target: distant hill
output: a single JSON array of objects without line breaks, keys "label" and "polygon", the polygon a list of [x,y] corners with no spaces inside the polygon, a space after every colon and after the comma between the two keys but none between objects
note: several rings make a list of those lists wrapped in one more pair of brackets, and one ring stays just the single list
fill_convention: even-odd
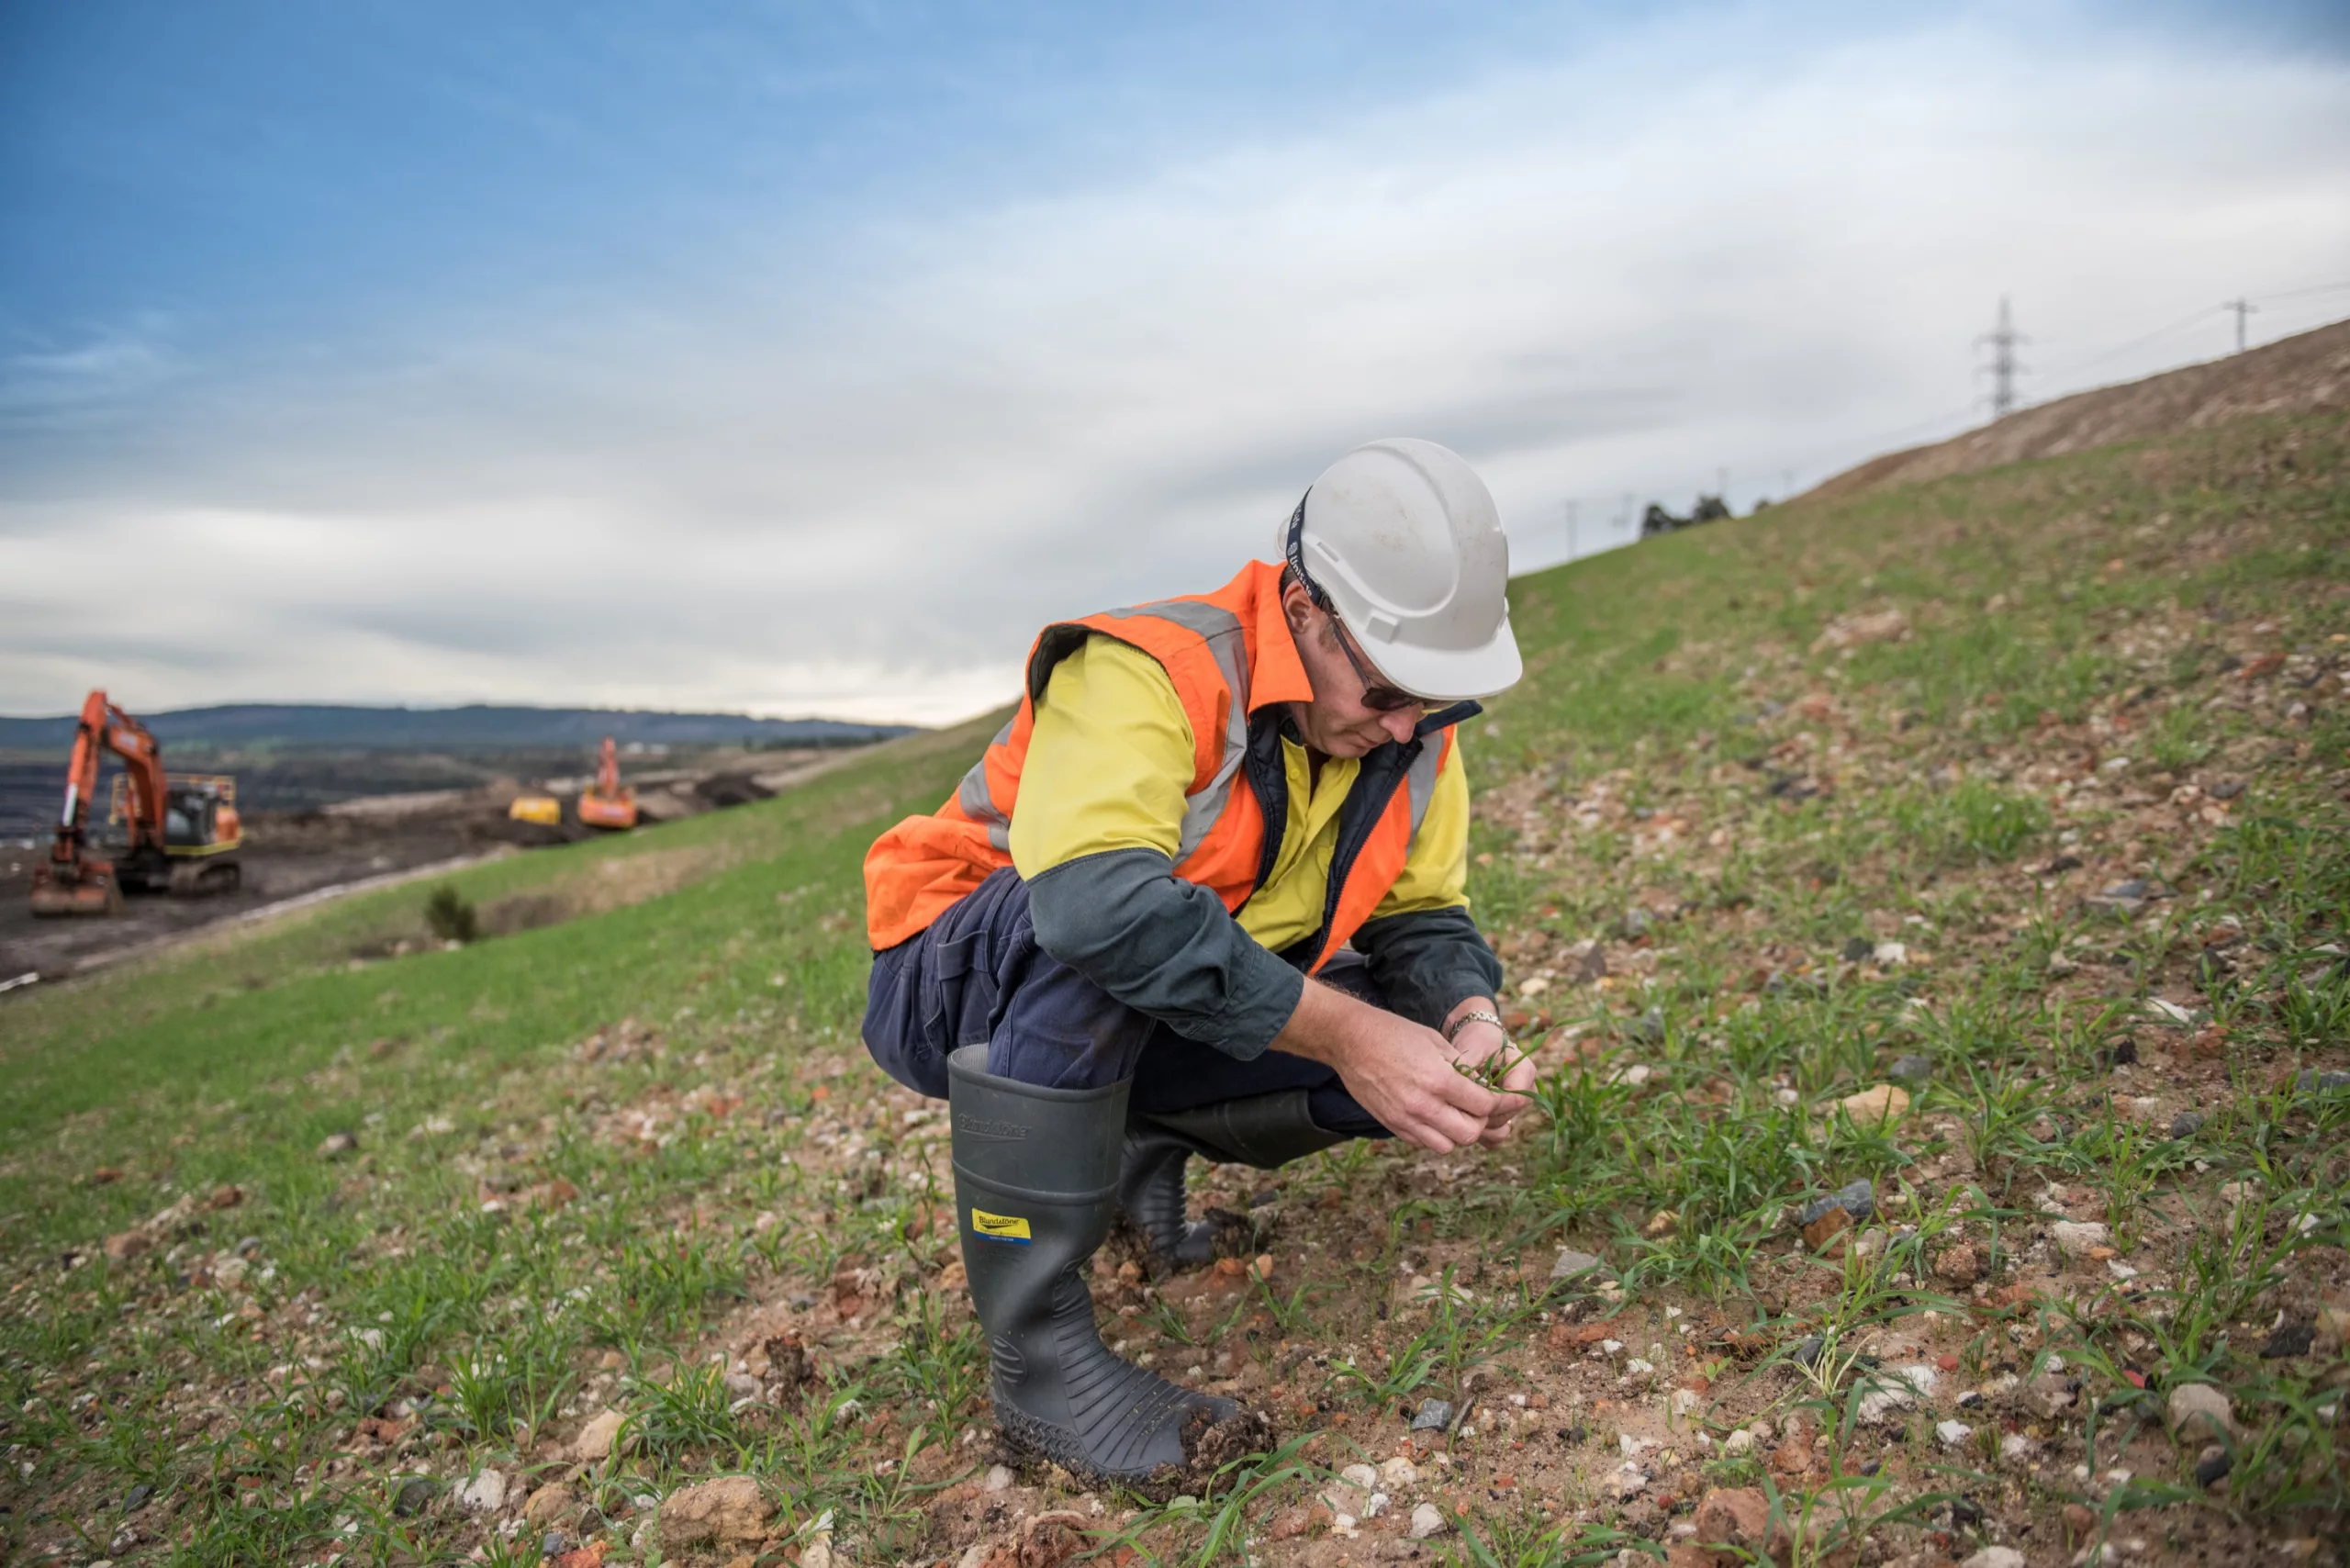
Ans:
[{"label": "distant hill", "polygon": [[2350,321],[2334,323],[2232,356],[2181,368],[2138,381],[2080,393],[2010,414],[1992,424],[1943,442],[1879,456],[1830,479],[1807,493],[1816,498],[1847,496],[2124,442],[2178,434],[2250,414],[2306,412],[2350,408]]},{"label": "distant hill", "polygon": [[[475,705],[441,709],[292,704],[233,704],[138,715],[163,745],[408,750],[517,749],[594,745],[608,734],[623,745],[813,746],[867,744],[912,732],[912,726],[854,723],[821,719],[767,720],[737,714]],[[0,750],[56,750],[69,746],[78,719],[69,716],[0,719]]]}]

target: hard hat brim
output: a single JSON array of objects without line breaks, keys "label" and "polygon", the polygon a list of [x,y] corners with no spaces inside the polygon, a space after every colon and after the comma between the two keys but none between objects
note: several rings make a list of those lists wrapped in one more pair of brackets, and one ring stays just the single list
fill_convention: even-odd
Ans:
[{"label": "hard hat brim", "polygon": [[1493,697],[1516,684],[1523,673],[1522,659],[1509,623],[1505,620],[1487,644],[1472,649],[1429,649],[1399,643],[1382,643],[1365,638],[1360,629],[1347,622],[1357,644],[1380,675],[1399,689],[1429,702],[1449,702]]}]

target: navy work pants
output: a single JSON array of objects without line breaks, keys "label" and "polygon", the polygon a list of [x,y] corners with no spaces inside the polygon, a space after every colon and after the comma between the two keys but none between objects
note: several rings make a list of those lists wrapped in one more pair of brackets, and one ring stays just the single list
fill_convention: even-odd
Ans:
[{"label": "navy work pants", "polygon": [[[989,1072],[1038,1087],[1094,1088],[1134,1077],[1129,1107],[1137,1113],[1170,1113],[1259,1094],[1304,1088],[1316,1126],[1359,1137],[1390,1136],[1343,1088],[1335,1069],[1275,1049],[1245,1061],[1181,1036],[1119,1002],[1037,946],[1025,883],[1009,868],[997,870],[921,934],[875,956],[862,1034],[873,1059],[897,1081],[929,1097],[947,1096],[947,1054],[964,1045],[985,1043]],[[1382,1006],[1360,956],[1343,950],[1323,969],[1322,980]]]}]

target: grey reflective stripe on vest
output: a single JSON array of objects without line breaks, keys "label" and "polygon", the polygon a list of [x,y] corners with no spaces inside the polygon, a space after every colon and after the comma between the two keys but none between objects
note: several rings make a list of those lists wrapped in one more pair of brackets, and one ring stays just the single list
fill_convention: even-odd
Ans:
[{"label": "grey reflective stripe on vest", "polygon": [[1431,802],[1439,769],[1442,737],[1438,734],[1423,743],[1419,756],[1414,759],[1405,775],[1410,815],[1410,837],[1406,844],[1416,843],[1417,834]]},{"label": "grey reflective stripe on vest", "polygon": [[1231,610],[1199,600],[1170,600],[1104,612],[1103,619],[1153,617],[1177,624],[1203,637],[1224,678],[1230,696],[1223,750],[1216,771],[1199,790],[1188,793],[1174,863],[1180,866],[1200,846],[1225,809],[1234,781],[1247,756],[1248,731],[1248,669],[1241,621]]},{"label": "grey reflective stripe on vest", "polygon": [[[993,801],[986,770],[986,754],[983,750],[983,756],[965,775],[958,787],[957,800],[961,810],[974,821],[986,825],[990,846],[1008,853],[1010,819]],[[988,751],[1009,741],[1013,726],[1013,722],[1007,722],[990,744]]]}]

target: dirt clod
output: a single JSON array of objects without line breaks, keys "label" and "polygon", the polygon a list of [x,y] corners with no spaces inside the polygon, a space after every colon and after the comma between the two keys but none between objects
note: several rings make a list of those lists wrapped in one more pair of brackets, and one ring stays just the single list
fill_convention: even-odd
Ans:
[{"label": "dirt clod", "polygon": [[1718,1551],[1721,1562],[1751,1562],[1763,1557],[1784,1557],[1786,1544],[1784,1533],[1772,1530],[1770,1501],[1759,1488],[1726,1488],[1708,1491],[1698,1502],[1693,1519],[1696,1541],[1707,1549]]},{"label": "dirt clod", "polygon": [[658,1514],[663,1548],[727,1544],[757,1540],[762,1536],[769,1507],[755,1480],[747,1476],[729,1476],[678,1489],[662,1501]]}]

